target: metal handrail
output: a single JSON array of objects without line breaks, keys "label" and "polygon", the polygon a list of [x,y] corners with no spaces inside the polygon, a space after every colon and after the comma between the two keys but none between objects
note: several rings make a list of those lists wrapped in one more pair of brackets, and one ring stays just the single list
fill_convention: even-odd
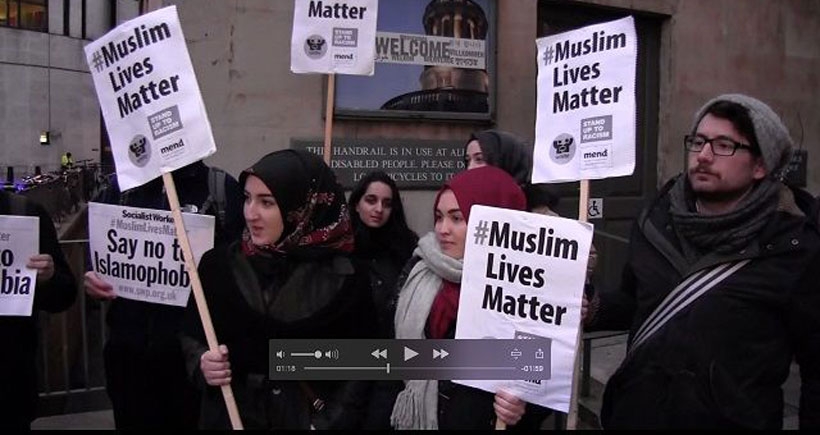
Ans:
[{"label": "metal handrail", "polygon": [[[67,399],[72,399],[72,406],[93,410],[95,405],[83,405],[83,394],[98,394],[105,390],[105,377],[94,379],[96,372],[92,367],[103,367],[103,346],[106,336],[105,314],[107,305],[103,303],[99,312],[90,312],[87,308],[88,299],[83,289],[82,273],[87,270],[89,239],[72,239],[58,241],[77,279],[78,296],[74,305],[62,313],[43,313],[40,317],[40,366],[42,370],[40,378],[39,396],[42,400],[40,414],[45,415],[61,414]],[[61,358],[60,366],[56,366],[55,358]],[[98,333],[93,329],[99,329],[99,337],[91,335]],[[98,345],[92,347],[92,337]],[[88,403],[96,402],[89,397]],[[90,324],[98,327],[89,328]]]}]

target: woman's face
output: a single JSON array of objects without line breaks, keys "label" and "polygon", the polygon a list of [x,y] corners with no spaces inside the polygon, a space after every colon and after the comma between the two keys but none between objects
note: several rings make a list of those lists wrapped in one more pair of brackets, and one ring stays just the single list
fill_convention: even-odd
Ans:
[{"label": "woman's face", "polygon": [[283,233],[284,225],[280,209],[273,195],[266,185],[257,176],[249,175],[246,180],[244,191],[245,199],[243,208],[246,225],[250,233],[253,245],[271,245],[276,243]]},{"label": "woman's face", "polygon": [[477,140],[473,140],[468,143],[465,151],[466,169],[468,170],[477,168],[487,166],[482,150],[478,141]]},{"label": "woman's face", "polygon": [[467,229],[467,223],[464,218],[460,209],[455,195],[452,190],[448,189],[443,192],[440,197],[435,212],[435,232],[440,246],[443,253],[455,259],[462,259],[464,255],[465,244]]},{"label": "woman's face", "polygon": [[392,208],[392,189],[385,183],[378,181],[374,181],[369,184],[364,194],[356,205],[356,210],[361,221],[367,226],[371,228],[379,228],[385,225],[391,216]]}]

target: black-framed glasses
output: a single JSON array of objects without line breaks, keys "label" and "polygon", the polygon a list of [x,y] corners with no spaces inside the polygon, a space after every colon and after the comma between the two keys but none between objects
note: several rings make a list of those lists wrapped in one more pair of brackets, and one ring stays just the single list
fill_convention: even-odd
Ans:
[{"label": "black-framed glasses", "polygon": [[723,156],[730,156],[734,155],[737,149],[746,149],[751,152],[755,149],[750,145],[741,143],[722,136],[713,138],[710,139],[700,135],[686,135],[684,138],[684,145],[686,149],[691,152],[701,152],[708,142],[711,146],[712,154]]}]

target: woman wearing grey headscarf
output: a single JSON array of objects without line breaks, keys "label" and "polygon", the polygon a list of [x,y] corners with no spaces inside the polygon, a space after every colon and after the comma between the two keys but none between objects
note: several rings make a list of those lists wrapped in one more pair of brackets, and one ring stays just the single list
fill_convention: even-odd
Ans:
[{"label": "woman wearing grey headscarf", "polygon": [[465,161],[467,170],[487,165],[498,167],[512,176],[521,187],[531,183],[532,163],[531,153],[525,145],[522,139],[511,133],[500,130],[492,129],[475,133],[471,135],[465,146]]}]

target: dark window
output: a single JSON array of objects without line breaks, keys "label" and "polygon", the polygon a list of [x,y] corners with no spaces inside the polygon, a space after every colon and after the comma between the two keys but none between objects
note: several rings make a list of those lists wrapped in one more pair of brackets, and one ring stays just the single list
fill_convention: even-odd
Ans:
[{"label": "dark window", "polygon": [[[538,38],[617,19],[632,15],[635,20],[636,33],[638,37],[638,62],[636,72],[636,118],[637,126],[636,137],[637,141],[636,166],[634,174],[630,177],[620,177],[592,182],[594,187],[598,187],[611,195],[618,194],[629,194],[642,195],[641,191],[654,190],[656,182],[656,146],[658,121],[660,42],[660,30],[663,16],[635,11],[565,2],[540,0],[539,5],[539,19]],[[569,183],[565,186],[572,195],[577,195],[577,184]]]},{"label": "dark window", "polygon": [[63,36],[70,36],[70,0],[63,0]]},{"label": "dark window", "polygon": [[48,30],[48,9],[46,0],[0,0],[0,26],[10,27],[45,32]]},{"label": "dark window", "polygon": [[[538,38],[594,24],[615,20],[630,15],[634,17],[638,43],[638,56],[636,74],[636,166],[632,176],[590,181],[590,198],[600,198],[603,204],[602,219],[595,219],[595,236],[594,243],[598,251],[599,261],[593,276],[593,282],[600,287],[619,282],[624,263],[628,255],[628,239],[632,225],[647,198],[653,197],[657,188],[657,150],[659,101],[659,79],[661,25],[667,17],[659,15],[572,2],[539,0],[539,17]],[[562,198],[557,208],[558,213],[565,216],[578,216],[578,183],[559,183],[551,185]]]},{"label": "dark window", "polygon": [[86,15],[87,7],[86,0],[82,0],[81,5],[81,37],[82,39],[86,39],[87,35],[86,30],[87,32],[87,26],[86,28],[87,23],[86,19],[87,13]]}]

